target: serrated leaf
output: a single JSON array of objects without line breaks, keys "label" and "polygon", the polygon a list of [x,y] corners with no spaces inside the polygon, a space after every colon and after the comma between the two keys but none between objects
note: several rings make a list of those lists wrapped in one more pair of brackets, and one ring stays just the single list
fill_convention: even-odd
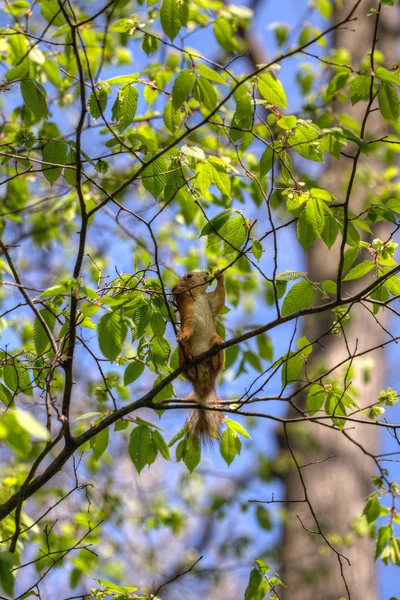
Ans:
[{"label": "serrated leaf", "polygon": [[220,84],[227,85],[227,83],[223,77],[216,71],[207,65],[203,64],[200,64],[196,66],[196,68],[197,72],[204,77],[209,80]]},{"label": "serrated leaf", "polygon": [[365,260],[351,269],[350,270],[343,279],[343,281],[347,281],[359,279],[374,269],[375,266],[373,262],[369,260]]},{"label": "serrated leaf", "polygon": [[238,453],[236,443],[237,435],[234,430],[228,427],[223,433],[221,437],[220,446],[220,451],[221,455],[229,467],[233,461],[235,457]]},{"label": "serrated leaf", "polygon": [[275,279],[277,281],[287,281],[299,279],[304,277],[307,273],[303,272],[289,270],[287,270],[276,274]]},{"label": "serrated leaf", "polygon": [[333,77],[329,83],[327,90],[327,96],[331,96],[344,87],[347,83],[349,77],[350,71],[344,73],[342,72],[337,74]]},{"label": "serrated leaf", "polygon": [[312,283],[306,280],[303,280],[293,285],[286,295],[283,302],[282,309],[282,316],[286,316],[292,313],[311,306],[313,300],[314,290]]},{"label": "serrated leaf", "polygon": [[88,101],[88,111],[90,115],[91,115],[93,119],[97,120],[106,109],[108,99],[108,95],[106,91],[102,90],[96,90],[96,92],[93,91],[90,95]]},{"label": "serrated leaf", "polygon": [[370,93],[371,79],[371,75],[357,75],[351,82],[349,87],[350,97],[352,105],[354,105],[360,101],[369,99]]},{"label": "serrated leaf", "polygon": [[394,73],[383,67],[378,67],[375,71],[375,76],[381,80],[381,81],[394,84],[400,86],[400,77],[398,74]]},{"label": "serrated leaf", "polygon": [[120,131],[123,131],[126,127],[132,123],[136,113],[138,102],[139,93],[135,86],[130,84],[126,84],[119,90],[116,104],[113,108],[113,118],[118,121],[118,127]]},{"label": "serrated leaf", "polygon": [[24,58],[19,64],[15,66],[8,70],[5,74],[5,78],[9,81],[17,80],[18,79],[22,79],[28,74],[29,70],[29,62],[27,58]]},{"label": "serrated leaf", "polygon": [[376,544],[375,551],[375,559],[378,558],[391,538],[392,534],[392,529],[390,525],[386,525],[381,527],[380,527],[378,531]]},{"label": "serrated leaf", "polygon": [[252,244],[252,252],[258,262],[262,256],[263,250],[262,244],[257,240],[254,240]]},{"label": "serrated leaf", "polygon": [[378,96],[379,108],[381,113],[385,120],[396,122],[399,118],[400,111],[399,106],[399,100],[397,92],[395,88],[392,84],[388,83],[382,82],[379,89]]},{"label": "serrated leaf", "polygon": [[128,449],[129,455],[139,474],[141,472],[145,465],[154,463],[157,453],[157,449],[153,441],[152,433],[148,427],[147,427],[141,425],[134,428],[131,432]]},{"label": "serrated leaf", "polygon": [[162,28],[165,34],[173,41],[178,34],[180,30],[181,26],[180,7],[177,0],[163,0],[160,11],[160,20]]},{"label": "serrated leaf", "polygon": [[175,109],[179,109],[185,102],[192,91],[196,80],[196,75],[194,71],[186,69],[181,71],[177,76],[174,82],[172,90],[172,104]]},{"label": "serrated leaf", "polygon": [[145,365],[142,363],[133,361],[129,364],[125,370],[124,375],[124,386],[126,386],[138,379],[145,369]]},{"label": "serrated leaf", "polygon": [[228,418],[224,421],[227,426],[227,427],[231,429],[237,433],[249,439],[251,439],[251,437],[247,431],[242,425],[231,419]]},{"label": "serrated leaf", "polygon": [[108,446],[109,440],[109,429],[105,428],[98,433],[95,437],[93,443],[93,454],[96,461],[103,455],[106,450]]},{"label": "serrated leaf", "polygon": [[166,363],[170,354],[171,350],[168,342],[165,338],[161,338],[156,336],[155,335],[151,343],[151,350],[154,355],[156,363],[162,365]]},{"label": "serrated leaf", "polygon": [[213,182],[224,195],[230,196],[231,192],[231,186],[230,179],[226,171],[222,166],[218,165],[212,163]]},{"label": "serrated leaf", "polygon": [[166,126],[173,134],[176,132],[180,124],[182,115],[180,109],[175,109],[173,105],[172,101],[168,101],[165,105],[163,116],[163,119]]},{"label": "serrated leaf", "polygon": [[[50,346],[50,342],[48,337],[42,325],[37,317],[35,317],[34,326],[34,335],[33,333],[35,347],[37,354],[40,355],[46,351]],[[44,309],[40,311],[41,318],[42,317],[48,326],[49,330],[53,332],[56,320],[55,315],[50,311]]]},{"label": "serrated leaf", "polygon": [[270,588],[268,583],[259,570],[254,568],[251,572],[248,585],[245,592],[244,600],[263,600],[267,594],[269,592]]},{"label": "serrated leaf", "polygon": [[31,79],[26,79],[21,81],[20,88],[21,94],[26,105],[36,116],[47,118],[48,114],[48,110],[46,100],[46,91],[39,83]]},{"label": "serrated leaf", "polygon": [[220,17],[215,20],[213,24],[213,31],[216,39],[220,46],[229,52],[234,52],[238,49],[238,45],[234,35],[231,22],[228,18]]},{"label": "serrated leaf", "polygon": [[308,222],[317,236],[319,237],[323,230],[325,224],[324,203],[318,199],[311,196],[306,204],[305,210],[305,214]]},{"label": "serrated leaf", "polygon": [[[61,141],[56,141],[54,142],[48,142],[43,149],[43,161],[49,163],[66,164],[67,152],[67,145]],[[43,174],[50,184],[52,186],[62,173],[62,167],[52,167],[46,164],[42,166]]]},{"label": "serrated leaf", "polygon": [[168,446],[166,442],[162,436],[157,430],[153,430],[152,433],[153,442],[160,453],[165,459],[170,461],[171,459],[169,450]]},{"label": "serrated leaf", "polygon": [[283,363],[282,368],[281,379],[284,386],[290,383],[297,381],[300,373],[303,367],[304,361],[304,356],[300,353],[296,353],[293,351],[291,351]]},{"label": "serrated leaf", "polygon": [[260,159],[259,168],[261,177],[265,175],[272,169],[273,165],[278,159],[279,156],[276,150],[269,146],[263,153]]},{"label": "serrated leaf", "polygon": [[[213,172],[212,165],[207,162],[199,162],[196,166],[196,175],[195,184],[198,188],[202,194],[205,194],[212,183],[213,179]],[[202,236],[206,234],[201,233]]]},{"label": "serrated leaf", "polygon": [[323,386],[316,384],[311,385],[307,395],[306,402],[306,407],[309,414],[311,416],[321,409],[324,404],[325,400],[325,391]]},{"label": "serrated leaf", "polygon": [[201,95],[201,101],[207,109],[211,111],[214,110],[217,105],[217,93],[215,88],[206,78],[200,77],[197,80],[197,86],[200,91]]},{"label": "serrated leaf", "polygon": [[381,506],[379,501],[377,497],[370,498],[365,507],[363,513],[366,517],[369,524],[373,523],[380,515],[381,510]]},{"label": "serrated leaf", "polygon": [[285,108],[287,107],[287,100],[285,92],[283,87],[272,72],[268,72],[258,76],[258,86],[261,96],[269,103],[275,106]]},{"label": "serrated leaf", "polygon": [[313,228],[309,222],[306,215],[306,211],[303,209],[301,212],[296,225],[296,232],[298,240],[304,249],[307,250],[315,241],[317,236]]},{"label": "serrated leaf", "polygon": [[97,330],[99,346],[101,351],[105,357],[111,361],[114,361],[120,353],[128,331],[124,318],[119,311],[114,311],[116,312],[106,313],[100,318]]},{"label": "serrated leaf", "polygon": [[159,94],[157,89],[152,86],[148,85],[146,85],[143,92],[144,98],[149,107],[157,100]]},{"label": "serrated leaf", "polygon": [[294,135],[289,137],[288,140],[289,145],[300,155],[309,160],[317,162],[323,162],[323,155],[324,151],[322,143],[319,138],[320,136],[319,131],[310,125],[302,124],[295,129]]},{"label": "serrated leaf", "polygon": [[199,160],[205,160],[206,157],[204,151],[200,148],[196,146],[191,146],[183,145],[181,149],[181,151],[185,156],[189,156]]},{"label": "serrated leaf", "polygon": [[339,226],[337,222],[333,217],[329,215],[325,215],[325,224],[321,234],[321,238],[330,250],[336,240],[337,236],[339,232]]},{"label": "serrated leaf", "polygon": [[226,255],[239,250],[244,242],[247,236],[247,231],[246,222],[243,216],[239,215],[229,220],[225,225],[223,230],[222,235],[224,241],[224,245],[223,254]]},{"label": "serrated leaf", "polygon": [[166,179],[167,165],[165,160],[162,156],[153,161],[150,165],[145,168],[143,172],[142,177],[143,184],[146,189],[156,200],[164,188],[166,183]]},{"label": "serrated leaf", "polygon": [[357,247],[353,247],[355,248],[350,248],[345,251],[344,256],[343,271],[345,271],[350,268],[351,265],[353,264],[357,257],[359,253],[359,248]]},{"label": "serrated leaf", "polygon": [[199,463],[201,458],[201,445],[194,442],[190,436],[183,441],[185,442],[184,446],[184,450],[182,458],[184,463],[190,472],[194,472],[193,471]]}]

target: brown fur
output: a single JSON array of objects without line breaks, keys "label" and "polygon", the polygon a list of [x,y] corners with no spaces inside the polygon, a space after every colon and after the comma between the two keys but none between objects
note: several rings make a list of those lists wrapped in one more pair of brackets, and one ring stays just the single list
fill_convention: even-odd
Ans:
[{"label": "brown fur", "polygon": [[[223,274],[218,272],[216,276],[218,284],[214,292],[206,293],[210,276],[204,270],[187,274],[179,280],[173,289],[181,320],[181,329],[177,336],[177,342],[181,344],[178,349],[180,367],[185,361],[185,357],[189,360],[223,341],[217,332],[215,324],[216,318],[223,308],[225,303],[225,291]],[[216,393],[216,381],[218,373],[222,370],[224,362],[224,352],[220,350],[218,354],[205,360],[184,372],[185,377],[191,382],[194,390],[186,399],[194,401],[203,406],[219,408],[219,399]],[[211,441],[219,438],[222,416],[219,411],[197,409],[190,412],[187,423],[193,439],[197,443]]]}]

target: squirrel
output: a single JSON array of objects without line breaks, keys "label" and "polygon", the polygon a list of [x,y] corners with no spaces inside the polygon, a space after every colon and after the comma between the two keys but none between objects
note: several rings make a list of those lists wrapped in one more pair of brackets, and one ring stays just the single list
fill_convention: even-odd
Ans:
[{"label": "squirrel", "polygon": [[[181,322],[181,328],[176,338],[178,345],[179,366],[183,365],[185,360],[189,360],[198,355],[221,343],[222,339],[216,331],[216,317],[224,307],[226,295],[223,275],[219,270],[215,275],[218,284],[214,292],[206,293],[206,289],[210,283],[210,274],[205,271],[195,271],[187,274],[180,279],[172,290],[176,300]],[[215,408],[219,406],[219,399],[216,393],[216,379],[224,364],[224,353],[222,349],[219,353],[186,370],[183,375],[192,383],[194,391],[186,398],[196,402],[201,405]],[[195,409],[188,414],[187,427],[195,444],[211,442],[220,437],[220,427],[222,420],[222,414],[218,411],[199,410]]]}]

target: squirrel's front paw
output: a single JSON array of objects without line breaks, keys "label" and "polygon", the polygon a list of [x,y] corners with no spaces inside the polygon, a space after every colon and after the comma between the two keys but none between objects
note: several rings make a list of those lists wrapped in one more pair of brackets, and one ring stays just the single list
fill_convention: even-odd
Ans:
[{"label": "squirrel's front paw", "polygon": [[219,270],[215,272],[215,277],[217,280],[218,281],[223,281],[224,279],[224,275],[222,271]]},{"label": "squirrel's front paw", "polygon": [[188,337],[186,333],[187,332],[181,331],[177,334],[176,339],[176,341],[179,343],[183,343],[187,341]]}]

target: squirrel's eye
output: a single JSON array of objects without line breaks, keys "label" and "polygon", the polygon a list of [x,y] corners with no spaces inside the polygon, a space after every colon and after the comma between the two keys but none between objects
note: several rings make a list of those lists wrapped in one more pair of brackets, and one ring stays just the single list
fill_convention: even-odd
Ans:
[{"label": "squirrel's eye", "polygon": [[187,278],[192,278],[193,275],[191,273],[187,275]]}]

